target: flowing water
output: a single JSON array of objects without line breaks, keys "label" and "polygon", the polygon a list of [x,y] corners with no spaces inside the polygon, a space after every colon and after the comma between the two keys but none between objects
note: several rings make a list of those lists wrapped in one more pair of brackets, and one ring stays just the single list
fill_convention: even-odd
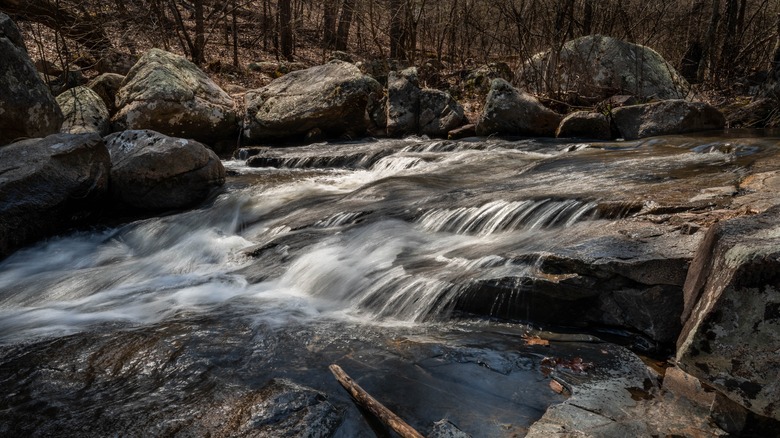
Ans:
[{"label": "flowing water", "polygon": [[[0,377],[4,391],[0,405],[0,432],[4,435],[122,436],[230,434],[219,419],[252,409],[252,397],[273,378],[286,378],[323,392],[345,418],[329,431],[338,436],[370,436],[374,433],[327,372],[329,363],[339,363],[370,392],[424,432],[434,421],[447,417],[475,436],[521,436],[526,427],[563,396],[551,392],[539,365],[543,356],[604,355],[607,346],[575,343],[546,347],[524,346],[522,338],[534,309],[520,302],[526,280],[538,274],[537,255],[578,242],[578,238],[619,219],[654,208],[648,199],[694,204],[707,188],[732,185],[754,158],[775,150],[777,141],[759,138],[708,138],[678,137],[637,142],[585,144],[535,140],[432,141],[423,139],[368,141],[244,153],[255,168],[240,160],[225,162],[229,175],[226,188],[195,210],[142,220],[117,227],[75,232],[21,250],[0,263]],[[510,281],[501,293],[479,295],[483,284]],[[489,317],[510,317],[515,323],[498,322]],[[719,199],[703,195],[702,202],[717,203]]]}]

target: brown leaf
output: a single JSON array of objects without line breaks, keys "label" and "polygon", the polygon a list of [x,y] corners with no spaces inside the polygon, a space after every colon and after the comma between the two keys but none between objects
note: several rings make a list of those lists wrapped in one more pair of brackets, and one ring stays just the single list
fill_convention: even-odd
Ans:
[{"label": "brown leaf", "polygon": [[537,336],[533,336],[525,335],[524,334],[523,339],[526,345],[531,346],[535,345],[542,346],[549,346],[550,342]]}]

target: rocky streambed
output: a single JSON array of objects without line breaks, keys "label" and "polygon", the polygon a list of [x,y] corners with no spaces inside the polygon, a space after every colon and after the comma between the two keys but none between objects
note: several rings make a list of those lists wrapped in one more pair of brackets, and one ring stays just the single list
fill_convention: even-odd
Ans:
[{"label": "rocky streambed", "polygon": [[[457,429],[474,436],[548,436],[578,431],[595,436],[724,435],[773,417],[772,349],[777,347],[774,314],[777,212],[778,137],[736,133],[726,135],[661,137],[629,142],[576,143],[559,140],[380,140],[239,151],[239,159],[225,161],[226,183],[222,191],[194,210],[61,236],[15,252],[0,264],[0,375],[4,388],[0,426],[6,435],[71,435],[368,436],[384,428],[364,417],[326,370],[331,362],[343,366],[361,385],[423,433]],[[676,354],[674,372],[651,368],[625,346],[660,359]],[[753,336],[756,341],[724,365],[739,336]],[[730,241],[741,243],[738,257],[732,255]],[[734,321],[756,318],[747,329]]]}]

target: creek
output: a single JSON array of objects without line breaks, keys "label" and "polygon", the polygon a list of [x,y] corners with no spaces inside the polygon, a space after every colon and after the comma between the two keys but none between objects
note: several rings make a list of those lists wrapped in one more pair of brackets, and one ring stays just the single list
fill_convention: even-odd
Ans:
[{"label": "creek", "polygon": [[[618,370],[624,349],[589,335],[601,329],[614,331],[616,324],[596,324],[583,315],[562,291],[559,310],[534,297],[540,284],[549,296],[572,275],[543,268],[545,256],[594,250],[588,242],[604,240],[638,217],[727,207],[753,161],[777,154],[777,139],[757,136],[679,136],[631,142],[575,143],[553,140],[371,140],[280,149],[245,150],[240,160],[224,161],[229,176],[225,188],[194,210],[166,214],[118,226],[80,230],[22,249],[0,263],[0,434],[7,436],[175,436],[229,436],[312,430],[322,435],[343,437],[383,435],[382,427],[366,420],[331,376],[327,365],[337,362],[369,392],[423,433],[445,417],[475,437],[522,436],[549,406],[565,398],[550,389],[544,358],[582,359],[595,369]],[[526,337],[542,328],[570,333],[549,345],[529,345]],[[605,250],[587,260],[631,258]],[[573,380],[589,373],[562,369]],[[290,389],[290,382],[317,390]]]}]

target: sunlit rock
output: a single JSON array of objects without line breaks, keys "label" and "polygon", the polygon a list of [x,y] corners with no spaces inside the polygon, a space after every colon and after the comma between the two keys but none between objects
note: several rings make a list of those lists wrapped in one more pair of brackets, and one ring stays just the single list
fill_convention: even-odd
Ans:
[{"label": "sunlit rock", "polygon": [[109,113],[102,98],[90,88],[83,86],[79,86],[65,91],[56,98],[58,104],[63,112],[64,120],[63,124],[61,128],[61,132],[66,133],[78,134],[85,133],[96,133],[102,136],[109,134],[110,126]]},{"label": "sunlit rock", "polygon": [[711,105],[701,102],[691,102],[683,100],[669,100],[645,104],[627,106],[615,109],[612,113],[613,120],[622,137],[627,140],[656,136],[722,129],[725,127],[725,119],[722,113]]},{"label": "sunlit rock", "polygon": [[232,98],[191,62],[180,56],[158,49],[152,49],[143,55],[127,75],[116,96],[118,111],[113,120],[116,130],[137,129],[151,129],[166,135],[184,138],[191,138],[211,146],[218,142],[235,140],[238,129],[238,122]]}]

